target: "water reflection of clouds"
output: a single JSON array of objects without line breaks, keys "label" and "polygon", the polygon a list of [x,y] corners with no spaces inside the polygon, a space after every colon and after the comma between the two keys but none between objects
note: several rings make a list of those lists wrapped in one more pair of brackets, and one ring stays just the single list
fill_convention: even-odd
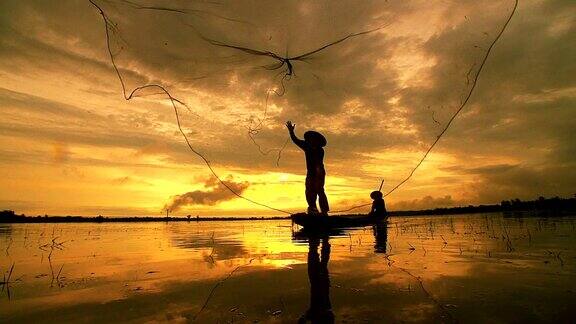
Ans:
[{"label": "water reflection of clouds", "polygon": [[236,240],[214,238],[206,235],[207,233],[198,234],[196,233],[173,233],[171,239],[175,247],[184,249],[199,250],[205,250],[210,251],[211,255],[221,260],[231,259],[243,257],[248,254],[242,243]]},{"label": "water reflection of clouds", "polygon": [[[273,268],[291,268],[295,265],[305,263],[305,253],[308,249],[304,246],[292,244],[289,239],[290,235],[285,226],[275,222],[266,221],[255,226],[245,222],[230,222],[218,223],[208,222],[204,224],[192,222],[193,223],[169,226],[167,233],[174,247],[197,252],[201,252],[201,257],[208,266],[215,266],[216,262],[222,261],[226,262],[231,261],[255,259],[251,264],[252,268],[268,269]],[[226,226],[218,226],[222,224]]]}]

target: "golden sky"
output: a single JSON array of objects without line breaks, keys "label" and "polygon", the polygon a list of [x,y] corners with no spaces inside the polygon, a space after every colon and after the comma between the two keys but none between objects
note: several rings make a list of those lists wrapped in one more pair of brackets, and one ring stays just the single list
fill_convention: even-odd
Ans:
[{"label": "golden sky", "polygon": [[[304,211],[304,156],[289,142],[278,159],[278,151],[288,139],[284,121],[293,120],[298,135],[311,128],[323,132],[328,139],[325,162],[328,175],[326,189],[333,210],[369,202],[369,194],[385,179],[385,192],[408,175],[458,107],[471,86],[485,52],[513,8],[513,1],[364,1],[312,2],[280,1],[257,3],[245,1],[199,2],[127,1],[94,1],[107,13],[111,50],[128,93],[137,86],[160,83],[189,108],[179,106],[182,125],[194,148],[206,157],[223,180],[249,198],[288,211]],[[237,199],[216,182],[202,160],[189,150],[177,127],[174,112],[168,98],[152,90],[139,92],[137,97],[126,102],[108,52],[104,23],[96,7],[87,0],[50,2],[8,0],[0,3],[0,208],[28,214],[75,215],[160,215],[165,205],[180,201],[176,215],[275,215],[279,214]],[[503,199],[574,194],[576,69],[575,6],[572,1],[521,1],[515,16],[488,59],[469,103],[410,181],[386,198],[389,209],[411,209],[498,202]],[[294,58],[348,35],[381,27],[374,32],[350,38],[293,64],[293,75],[287,76],[276,59],[214,44],[222,43]],[[248,130],[260,125],[260,132],[251,141]]]}]

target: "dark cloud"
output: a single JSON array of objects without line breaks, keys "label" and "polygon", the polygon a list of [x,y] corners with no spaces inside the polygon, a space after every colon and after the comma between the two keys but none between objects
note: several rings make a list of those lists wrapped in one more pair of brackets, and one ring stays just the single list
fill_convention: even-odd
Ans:
[{"label": "dark cloud", "polygon": [[394,210],[421,210],[437,208],[442,207],[449,207],[461,205],[463,203],[453,199],[451,195],[447,195],[443,197],[433,197],[428,195],[422,198],[404,201],[399,201],[389,205],[389,209]]},{"label": "dark cloud", "polygon": [[217,179],[211,178],[204,183],[205,190],[197,190],[189,192],[173,197],[171,202],[166,205],[164,209],[174,212],[179,210],[183,207],[187,206],[202,205],[212,206],[218,203],[236,198],[237,196],[232,193],[227,187],[231,188],[234,192],[241,194],[249,187],[249,182],[235,182],[231,176],[228,179],[224,180],[224,184],[220,183]]},{"label": "dark cloud", "polygon": [[541,195],[546,197],[557,196],[570,197],[576,194],[574,183],[576,183],[576,176],[573,171],[576,164],[569,165],[519,165],[508,167],[486,168],[478,171],[479,175],[479,182],[477,186],[478,201],[498,202],[503,199],[510,199],[514,198],[527,199],[534,199]]}]

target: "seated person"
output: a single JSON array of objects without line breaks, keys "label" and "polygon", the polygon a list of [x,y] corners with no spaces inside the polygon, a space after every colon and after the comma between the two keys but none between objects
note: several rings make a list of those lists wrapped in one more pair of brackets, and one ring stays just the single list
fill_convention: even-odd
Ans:
[{"label": "seated person", "polygon": [[387,212],[385,207],[385,203],[383,199],[383,195],[381,191],[373,191],[370,195],[370,196],[373,200],[372,206],[370,212],[369,211],[369,216],[382,217],[387,217]]}]

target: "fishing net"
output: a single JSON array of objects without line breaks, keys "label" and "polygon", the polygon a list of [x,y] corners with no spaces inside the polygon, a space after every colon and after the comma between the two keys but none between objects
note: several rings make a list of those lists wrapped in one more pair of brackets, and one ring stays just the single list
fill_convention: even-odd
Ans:
[{"label": "fishing net", "polygon": [[[310,128],[322,132],[328,139],[325,161],[329,178],[326,189],[336,209],[347,210],[355,204],[348,197],[364,189],[367,196],[385,178],[384,194],[395,191],[410,178],[469,101],[492,47],[504,30],[517,5],[514,1],[266,1],[187,1],[89,0],[101,15],[110,61],[116,70],[125,99],[155,100],[173,110],[180,134],[190,149],[218,180],[213,186],[221,186],[252,204],[282,212],[289,212],[277,207],[284,195],[295,194],[281,186],[298,185],[300,189],[296,195],[304,203],[303,177],[290,181],[281,180],[281,174],[305,174],[302,155],[289,141],[284,124],[289,119],[297,124],[297,135]],[[227,177],[231,173],[244,175],[251,185],[276,186],[268,195],[251,196]]]}]

